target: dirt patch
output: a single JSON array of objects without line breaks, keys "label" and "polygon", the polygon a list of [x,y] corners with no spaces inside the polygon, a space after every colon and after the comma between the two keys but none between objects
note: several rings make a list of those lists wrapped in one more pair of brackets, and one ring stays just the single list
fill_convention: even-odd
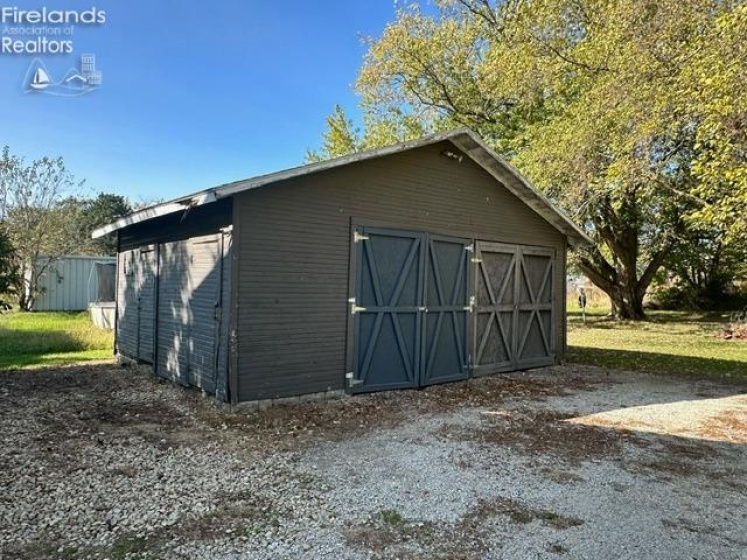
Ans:
[{"label": "dirt patch", "polygon": [[477,429],[456,427],[446,424],[438,432],[443,439],[455,439],[478,442],[484,446],[497,447],[520,447],[524,452],[536,455],[550,455],[571,465],[576,465],[583,461],[620,456],[622,443],[627,442],[645,443],[629,432],[582,425],[569,422],[574,416],[570,414],[553,411],[523,409],[513,410],[487,411],[483,416],[481,425]]},{"label": "dirt patch", "polygon": [[487,537],[492,533],[491,524],[505,519],[516,525],[524,525],[537,521],[556,530],[563,530],[582,525],[582,520],[572,516],[567,516],[548,510],[536,510],[516,500],[500,498],[493,500],[481,500],[456,523],[437,523],[406,519],[400,513],[390,510],[381,511],[367,522],[349,527],[346,532],[347,542],[352,546],[373,554],[375,558],[399,558],[420,559],[432,558],[447,559],[469,559],[483,556],[490,548]]},{"label": "dirt patch", "polygon": [[163,530],[156,536],[162,539],[186,539],[204,541],[208,542],[234,535],[248,537],[256,533],[279,527],[282,520],[289,519],[290,513],[285,509],[280,508],[269,499],[255,494],[244,493],[232,495],[226,495],[221,501],[221,506],[207,515],[186,521],[168,530]]},{"label": "dirt patch", "polygon": [[678,438],[658,438],[651,447],[650,452],[640,457],[635,461],[626,462],[623,467],[630,472],[647,475],[665,481],[681,480],[685,478],[698,478],[706,476],[711,484],[724,486],[736,490],[747,490],[747,467],[733,465],[724,454],[724,450],[720,445],[711,442]]},{"label": "dirt patch", "polygon": [[703,435],[713,440],[747,444],[747,412],[738,412],[729,410],[720,414],[708,420],[702,428]]},{"label": "dirt patch", "polygon": [[248,444],[257,449],[267,449],[266,442],[271,441],[273,450],[297,450],[320,441],[337,441],[376,429],[394,428],[416,415],[438,414],[468,407],[494,407],[513,400],[539,402],[551,397],[562,396],[578,391],[590,390],[602,382],[575,377],[542,380],[528,378],[494,377],[436,386],[417,391],[382,392],[334,400],[278,406],[259,412],[240,412],[228,413],[204,401],[195,401],[198,417],[212,427],[222,429],[227,442],[236,441],[236,432],[240,433],[243,448]]}]

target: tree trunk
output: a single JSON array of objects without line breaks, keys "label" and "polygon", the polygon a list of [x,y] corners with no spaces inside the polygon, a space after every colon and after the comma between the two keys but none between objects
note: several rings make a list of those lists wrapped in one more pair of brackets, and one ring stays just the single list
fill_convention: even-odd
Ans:
[{"label": "tree trunk", "polygon": [[33,300],[27,294],[23,293],[19,297],[18,302],[19,310],[24,311],[31,311],[31,307],[33,304]]},{"label": "tree trunk", "polygon": [[623,320],[633,320],[637,321],[647,319],[643,307],[643,295],[631,294],[626,294],[621,290],[615,290],[610,296],[613,303],[614,314],[615,318]]},{"label": "tree trunk", "polygon": [[[597,250],[590,256],[581,256],[579,260],[579,266],[582,271],[592,282],[609,296],[612,306],[612,314],[616,319],[638,321],[646,319],[643,304],[644,297],[656,273],[662,265],[669,252],[667,247],[652,256],[643,273],[639,278],[634,259],[616,259],[619,266],[613,267]],[[620,263],[627,262],[628,267]]]}]

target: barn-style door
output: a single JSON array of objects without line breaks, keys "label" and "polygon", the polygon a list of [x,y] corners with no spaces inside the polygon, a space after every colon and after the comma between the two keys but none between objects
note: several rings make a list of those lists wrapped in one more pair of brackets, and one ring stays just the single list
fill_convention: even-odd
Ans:
[{"label": "barn-style door", "polygon": [[479,374],[484,374],[553,364],[554,359],[552,315],[553,273],[553,253],[550,249],[482,242],[477,242],[475,260],[477,264],[475,283],[474,371]]},{"label": "barn-style door", "polygon": [[354,370],[348,374],[353,391],[371,391],[422,386],[468,377],[467,335],[468,275],[468,240],[431,236],[421,233],[366,228],[355,232],[355,296],[349,303],[353,320],[352,357]]}]

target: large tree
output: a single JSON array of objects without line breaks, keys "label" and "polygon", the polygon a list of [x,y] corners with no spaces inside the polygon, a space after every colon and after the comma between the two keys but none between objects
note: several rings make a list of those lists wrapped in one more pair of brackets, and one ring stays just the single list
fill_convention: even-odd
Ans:
[{"label": "large tree", "polygon": [[79,224],[75,217],[78,210],[77,204],[72,204],[66,197],[76,191],[80,185],[66,168],[62,159],[45,157],[26,164],[22,158],[11,154],[9,148],[5,146],[0,157],[0,220],[3,224],[13,247],[18,274],[18,284],[15,289],[20,309],[25,310],[31,309],[38,290],[39,279],[59,256],[75,251],[79,243]]},{"label": "large tree", "polygon": [[[369,123],[395,114],[428,130],[464,125],[474,129],[529,176],[584,227],[597,245],[577,254],[577,265],[611,298],[619,318],[643,319],[643,298],[647,288],[691,224],[687,218],[714,202],[701,192],[704,170],[693,165],[702,161],[707,147],[701,139],[708,105],[705,93],[698,108],[688,92],[693,76],[706,71],[710,60],[721,60],[727,41],[736,39],[733,20],[741,13],[725,0],[662,0],[657,2],[580,0],[441,0],[428,13],[414,4],[400,11],[397,18],[370,46],[357,84]],[[732,72],[724,68],[720,91],[738,91]],[[737,66],[744,64],[744,48],[740,50]]]}]

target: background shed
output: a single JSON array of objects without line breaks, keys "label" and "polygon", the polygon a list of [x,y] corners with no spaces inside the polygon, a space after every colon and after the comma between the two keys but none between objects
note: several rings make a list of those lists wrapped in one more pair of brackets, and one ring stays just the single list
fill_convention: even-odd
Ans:
[{"label": "background shed", "polygon": [[113,283],[106,280],[107,275],[98,270],[102,267],[111,269],[110,277],[113,281],[115,275],[116,257],[96,256],[78,256],[72,255],[51,259],[47,257],[39,257],[34,264],[37,268],[46,267],[38,282],[39,290],[31,308],[36,311],[74,311],[87,309],[90,303],[100,301],[114,301]]}]

